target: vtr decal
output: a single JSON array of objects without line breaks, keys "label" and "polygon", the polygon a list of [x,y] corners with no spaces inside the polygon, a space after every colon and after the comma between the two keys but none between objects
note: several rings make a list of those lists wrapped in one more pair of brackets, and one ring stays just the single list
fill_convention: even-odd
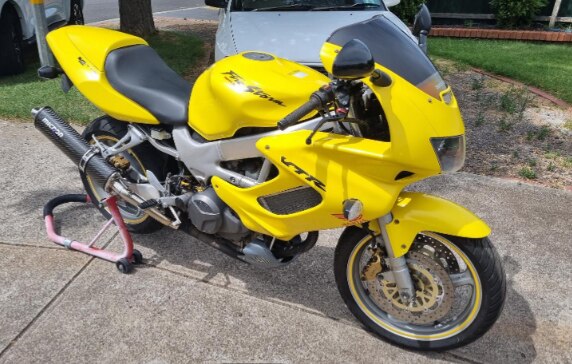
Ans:
[{"label": "vtr decal", "polygon": [[273,97],[264,91],[260,87],[247,85],[242,77],[232,70],[227,72],[222,73],[227,81],[234,85],[238,85],[243,87],[244,91],[251,93],[263,99],[265,99],[278,105],[283,107],[287,107],[286,106],[283,101],[277,99]]},{"label": "vtr decal", "polygon": [[295,173],[307,176],[305,179],[310,182],[313,182],[316,187],[319,188],[325,192],[327,190],[325,189],[326,185],[325,184],[313,176],[308,173],[298,166],[292,162],[287,161],[285,157],[283,155],[281,158],[281,162],[288,167],[293,167]]}]

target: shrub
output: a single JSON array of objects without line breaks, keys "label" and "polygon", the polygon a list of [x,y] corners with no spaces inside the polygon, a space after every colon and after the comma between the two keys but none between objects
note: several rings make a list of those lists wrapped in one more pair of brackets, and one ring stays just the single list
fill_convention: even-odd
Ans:
[{"label": "shrub", "polygon": [[400,19],[406,23],[411,24],[413,23],[416,14],[417,14],[419,6],[427,1],[423,0],[401,0],[400,4],[395,6],[391,8],[391,11],[397,15]]},{"label": "shrub", "polygon": [[490,4],[494,11],[499,26],[508,27],[517,27],[530,25],[534,16],[538,14],[539,10],[543,8],[547,4],[547,0],[491,0]]},{"label": "shrub", "polygon": [[520,176],[526,179],[536,179],[537,177],[537,175],[535,171],[528,167],[524,167],[518,172],[519,176]]}]

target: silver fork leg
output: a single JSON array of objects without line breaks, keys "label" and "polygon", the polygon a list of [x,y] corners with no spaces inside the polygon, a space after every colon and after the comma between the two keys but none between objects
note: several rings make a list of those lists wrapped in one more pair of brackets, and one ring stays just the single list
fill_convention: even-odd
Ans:
[{"label": "silver fork leg", "polygon": [[402,302],[407,303],[411,301],[415,296],[415,291],[405,256],[403,256],[396,258],[388,235],[386,226],[393,221],[393,215],[390,213],[378,219],[382,237],[388,256],[388,262],[397,286]]}]

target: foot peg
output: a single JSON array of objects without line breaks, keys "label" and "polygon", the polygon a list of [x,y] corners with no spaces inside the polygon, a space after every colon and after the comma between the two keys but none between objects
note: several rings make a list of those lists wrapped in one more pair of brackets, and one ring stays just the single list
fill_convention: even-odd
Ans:
[{"label": "foot peg", "polygon": [[157,206],[159,203],[156,199],[152,199],[143,202],[138,205],[139,208],[143,210]]}]

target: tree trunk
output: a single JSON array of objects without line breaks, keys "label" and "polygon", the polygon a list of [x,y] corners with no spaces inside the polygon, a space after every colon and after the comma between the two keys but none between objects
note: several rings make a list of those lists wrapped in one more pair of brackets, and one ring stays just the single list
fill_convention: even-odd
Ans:
[{"label": "tree trunk", "polygon": [[146,37],[155,33],[156,31],[154,24],[152,11],[151,0],[119,0],[120,24],[120,31],[142,37]]}]

